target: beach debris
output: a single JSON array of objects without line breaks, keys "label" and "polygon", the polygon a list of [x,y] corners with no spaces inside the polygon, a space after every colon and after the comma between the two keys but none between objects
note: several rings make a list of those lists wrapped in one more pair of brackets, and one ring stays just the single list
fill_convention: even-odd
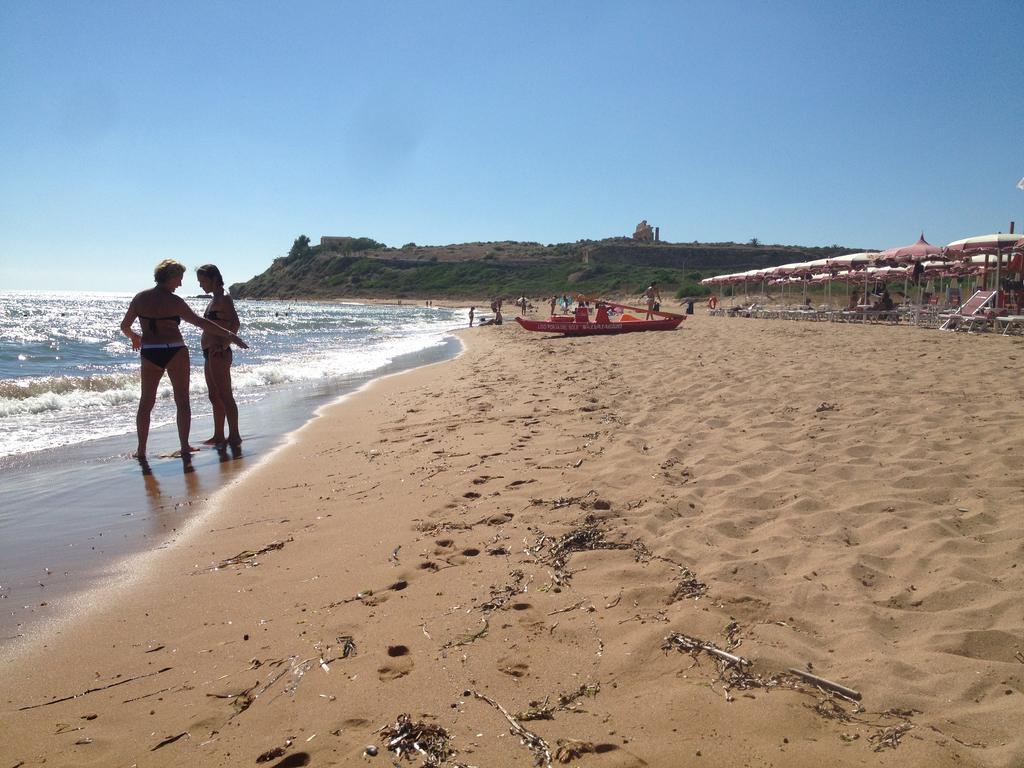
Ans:
[{"label": "beach debris", "polygon": [[778,674],[765,677],[752,672],[752,662],[744,658],[719,648],[712,643],[680,633],[674,632],[667,635],[661,649],[668,651],[674,649],[691,656],[696,664],[701,653],[706,653],[714,658],[718,674],[718,681],[723,684],[725,701],[734,701],[731,690],[772,689],[781,686],[795,687],[790,678]]},{"label": "beach debris", "polygon": [[836,404],[823,401],[816,407],[816,412],[820,412],[833,411],[838,410],[838,405]]},{"label": "beach debris", "polygon": [[873,751],[880,752],[889,748],[894,749],[898,747],[901,739],[904,734],[913,728],[913,723],[905,722],[898,725],[882,729],[869,737],[869,741],[873,746]]},{"label": "beach debris", "polygon": [[156,751],[166,746],[176,742],[182,738],[190,738],[190,732],[181,732],[181,733],[167,737],[150,749],[151,752]]},{"label": "beach debris", "polygon": [[394,549],[389,557],[389,562],[390,560],[394,568],[400,565],[398,555],[402,545],[397,545]]},{"label": "beach debris", "polygon": [[562,613],[566,613],[574,611],[580,608],[585,604],[585,600],[582,599],[571,605],[552,611],[547,614],[549,616],[558,614]]},{"label": "beach debris", "polygon": [[835,700],[831,693],[825,692],[824,697],[818,700],[812,708],[817,714],[826,719],[837,720],[843,722],[854,722],[853,713],[840,703]]},{"label": "beach debris", "polygon": [[528,578],[522,570],[516,569],[509,573],[511,581],[500,588],[492,587],[490,593],[490,599],[479,607],[481,611],[490,612],[501,608],[516,596],[526,592],[529,582],[532,581],[532,576]]},{"label": "beach debris", "polygon": [[468,645],[486,636],[489,629],[489,621],[486,616],[483,620],[481,629],[473,633],[456,640],[449,640],[441,648],[442,653],[452,648]]},{"label": "beach debris", "polygon": [[[422,755],[424,760],[423,765],[431,768],[442,765],[456,752],[451,745],[451,736],[442,726],[422,721],[414,722],[409,714],[400,714],[393,726],[384,726],[380,731],[385,748],[394,753],[399,760],[403,758],[413,760],[415,755]],[[368,747],[366,751],[370,755]]]},{"label": "beach debris", "polygon": [[526,728],[499,703],[485,694],[475,691],[471,691],[474,697],[487,703],[498,710],[509,723],[511,733],[519,737],[521,742],[534,753],[536,766],[543,766],[550,768],[553,759],[550,747],[544,739]]},{"label": "beach debris", "polygon": [[364,750],[364,755],[371,757],[377,756],[379,752],[377,747],[374,745],[367,745]]},{"label": "beach debris", "polygon": [[264,763],[284,755],[287,750],[292,744],[294,741],[294,737],[287,737],[283,746],[276,746],[260,754],[256,759],[256,763]]},{"label": "beach debris", "polygon": [[727,641],[728,650],[733,650],[739,646],[742,642],[740,638],[741,626],[737,621],[731,620],[726,626],[724,631]]},{"label": "beach debris", "polygon": [[167,687],[139,696],[127,699],[121,703],[129,703],[137,701],[164,693],[173,689],[171,687]]},{"label": "beach debris", "polygon": [[663,650],[675,649],[695,657],[701,652],[705,652],[726,663],[740,667],[748,667],[753,664],[749,660],[720,649],[712,643],[679,633],[674,632],[666,636],[663,646]]},{"label": "beach debris", "polygon": [[591,490],[582,496],[562,497],[549,501],[544,499],[536,498],[529,499],[531,505],[536,506],[542,506],[551,502],[553,511],[574,505],[578,505],[584,508],[589,507],[589,497],[598,495],[596,490]]},{"label": "beach debris", "polygon": [[575,711],[575,704],[581,697],[595,697],[600,690],[600,683],[583,684],[575,691],[565,694],[560,694],[557,698],[555,704],[550,703],[550,697],[546,697],[543,702],[539,701],[531,701],[528,709],[515,714],[515,718],[520,721],[543,720],[551,720],[556,711]]},{"label": "beach debris", "polygon": [[259,563],[256,558],[267,553],[283,549],[286,543],[294,540],[290,537],[284,541],[275,541],[257,550],[246,550],[222,561],[216,565],[212,566],[206,570],[220,570],[232,565],[244,565],[250,567],[256,567]]},{"label": "beach debris", "polygon": [[789,668],[788,672],[808,682],[836,693],[845,698],[855,701],[860,701],[862,697],[860,692],[829,680],[796,668]]},{"label": "beach debris", "polygon": [[18,711],[24,711],[47,706],[79,698],[86,695],[96,692],[106,690],[138,680],[158,675],[173,669],[172,667],[167,667],[156,671],[132,677],[107,685],[89,689],[79,693],[51,700],[46,702],[20,707]]},{"label": "beach debris", "polygon": [[566,533],[554,540],[542,534],[527,551],[543,563],[550,566],[554,572],[554,584],[559,586],[568,582],[572,575],[567,569],[568,561],[574,552],[604,549],[615,550],[636,549],[635,543],[611,542],[606,540],[604,532],[593,517],[588,516],[584,521],[583,525]]},{"label": "beach debris", "polygon": [[254,701],[255,697],[251,695],[253,690],[257,687],[258,683],[250,687],[236,693],[207,693],[206,697],[230,700],[235,711],[233,717],[249,708]]},{"label": "beach debris", "polygon": [[336,638],[337,644],[341,646],[341,656],[330,660],[331,662],[339,659],[337,658],[345,659],[355,655],[357,650],[356,644],[353,637],[349,635],[343,635]]},{"label": "beach debris", "polygon": [[567,764],[571,762],[575,759],[585,754],[596,753],[597,749],[593,743],[574,739],[558,739],[554,757],[560,763]]},{"label": "beach debris", "polygon": [[679,600],[699,598],[707,594],[708,588],[707,584],[701,581],[697,578],[696,574],[687,568],[683,567],[680,570],[679,580],[668,599],[668,603],[673,603]]}]

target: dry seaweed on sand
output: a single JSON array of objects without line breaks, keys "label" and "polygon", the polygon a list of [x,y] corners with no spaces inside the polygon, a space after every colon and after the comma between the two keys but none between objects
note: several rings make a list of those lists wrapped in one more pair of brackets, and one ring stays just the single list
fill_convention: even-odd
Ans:
[{"label": "dry seaweed on sand", "polygon": [[597,748],[590,742],[582,741],[574,739],[558,739],[554,757],[560,763],[567,764],[580,757],[586,754],[597,752]]},{"label": "dry seaweed on sand", "polygon": [[681,600],[702,597],[708,593],[708,585],[697,578],[696,574],[687,568],[683,567],[680,571],[679,579],[668,599],[669,604]]},{"label": "dry seaweed on sand", "polygon": [[19,708],[18,711],[24,711],[52,705],[75,699],[96,692],[105,690],[127,684],[137,680],[150,677],[170,671],[174,668],[166,667],[153,672],[135,676],[128,678],[103,686],[88,689],[83,692],[62,697],[38,704],[24,706]]},{"label": "dry seaweed on sand", "polygon": [[557,698],[557,704],[550,703],[550,697],[546,697],[543,701],[531,701],[529,709],[516,713],[515,718],[522,722],[536,720],[551,720],[556,711],[576,711],[576,703],[581,697],[595,697],[600,690],[600,683],[581,684],[579,688],[569,693],[560,694]]},{"label": "dry seaweed on sand", "polygon": [[162,740],[150,749],[151,752],[156,751],[164,747],[174,743],[183,738],[191,738],[190,733],[188,732],[183,732],[170,736],[169,736]]},{"label": "dry seaweed on sand", "polygon": [[394,725],[380,728],[381,741],[389,751],[394,752],[398,759],[414,760],[418,755],[423,757],[423,765],[431,768],[444,765],[456,751],[451,745],[451,736],[442,726],[422,721],[413,721],[409,714],[399,714]]},{"label": "dry seaweed on sand", "polygon": [[485,694],[473,690],[472,695],[476,698],[482,700],[498,710],[509,723],[511,732],[520,738],[521,742],[534,753],[534,761],[536,766],[551,767],[553,758],[551,748],[544,739],[526,728],[499,703]]},{"label": "dry seaweed on sand", "polygon": [[584,496],[562,497],[548,501],[544,499],[536,498],[529,499],[531,505],[536,506],[542,506],[549,503],[553,504],[551,509],[556,510],[574,505],[587,506],[589,497],[598,495],[596,490],[590,490]]},{"label": "dry seaweed on sand", "polygon": [[481,629],[475,632],[456,640],[449,640],[441,648],[442,653],[453,647],[458,647],[470,644],[486,636],[489,630],[489,622],[486,616],[483,620]]},{"label": "dry seaweed on sand", "polygon": [[525,592],[532,577],[527,578],[526,574],[520,569],[515,569],[509,573],[511,581],[502,587],[492,587],[490,594],[490,599],[479,607],[481,611],[490,612],[501,608],[517,595]]},{"label": "dry seaweed on sand", "polygon": [[635,543],[613,542],[605,540],[605,533],[597,524],[593,517],[588,516],[582,525],[554,539],[542,534],[528,551],[541,562],[551,567],[554,571],[554,582],[559,585],[565,583],[571,578],[571,574],[567,569],[568,562],[573,552],[589,551],[605,549],[610,550],[636,549]]},{"label": "dry seaweed on sand", "polygon": [[233,556],[222,561],[206,570],[219,570],[232,565],[245,565],[250,567],[254,567],[259,564],[256,558],[261,555],[274,551],[283,549],[287,541],[293,541],[290,538],[285,541],[275,541],[257,550],[245,550]]},{"label": "dry seaweed on sand", "polygon": [[732,701],[731,690],[770,689],[788,684],[792,687],[791,679],[777,674],[766,677],[752,672],[752,662],[742,657],[730,653],[717,647],[712,643],[680,633],[674,632],[666,636],[662,649],[667,651],[673,649],[691,656],[696,664],[701,653],[709,654],[715,661],[719,682],[724,684],[726,701]]},{"label": "dry seaweed on sand", "polygon": [[869,737],[869,741],[873,746],[874,752],[879,752],[889,748],[894,749],[899,746],[902,736],[914,727],[910,722],[904,722],[897,725],[884,728]]}]

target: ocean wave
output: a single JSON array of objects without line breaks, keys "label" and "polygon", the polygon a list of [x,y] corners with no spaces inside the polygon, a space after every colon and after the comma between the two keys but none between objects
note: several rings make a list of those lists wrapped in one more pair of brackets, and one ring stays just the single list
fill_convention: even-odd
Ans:
[{"label": "ocean wave", "polygon": [[138,374],[109,374],[87,377],[63,376],[5,380],[0,381],[0,400],[26,400],[41,396],[54,394],[58,395],[76,392],[87,392],[100,393],[124,388],[138,381]]},{"label": "ocean wave", "polygon": [[82,389],[71,389],[60,392],[54,391],[46,391],[24,397],[15,398],[9,397],[0,397],[0,418],[24,415],[30,415],[71,409],[78,410],[92,409],[98,406],[116,406],[136,402],[139,396],[137,383],[130,388],[112,388],[100,390]]}]

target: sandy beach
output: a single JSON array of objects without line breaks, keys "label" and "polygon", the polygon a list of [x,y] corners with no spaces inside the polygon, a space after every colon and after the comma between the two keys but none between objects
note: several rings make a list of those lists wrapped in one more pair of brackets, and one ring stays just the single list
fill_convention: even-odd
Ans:
[{"label": "sandy beach", "polygon": [[[324,410],[274,455],[217,495],[169,545],[134,562],[122,582],[80,598],[74,616],[25,640],[0,665],[0,766],[390,766],[401,757],[386,747],[419,745],[447,765],[716,766],[1015,766],[1024,761],[1024,613],[1022,340],[900,327],[802,323],[694,316],[672,332],[569,339],[526,333],[513,324],[462,331],[468,349],[457,359],[384,379]],[[788,670],[813,674],[861,696],[855,702]],[[419,739],[390,731],[406,713]]]}]

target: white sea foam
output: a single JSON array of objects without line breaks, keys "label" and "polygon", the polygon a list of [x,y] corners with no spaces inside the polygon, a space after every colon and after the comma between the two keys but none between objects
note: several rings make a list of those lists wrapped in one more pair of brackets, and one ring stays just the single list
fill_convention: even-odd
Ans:
[{"label": "white sea foam", "polygon": [[[137,356],[118,329],[129,296],[99,294],[44,294],[0,292],[0,456],[36,451],[133,431],[139,389]],[[366,375],[389,364],[397,356],[422,350],[440,343],[451,330],[462,326],[464,313],[410,306],[381,306],[238,301],[243,326],[240,332],[252,349],[235,353],[232,375],[236,398],[244,403],[259,399],[272,389],[331,381],[354,375]],[[190,385],[194,415],[208,407],[196,329],[182,323],[183,336],[193,351]],[[153,415],[153,427],[173,422],[172,390],[164,378]],[[205,301],[189,300],[195,310],[202,311]]]}]

